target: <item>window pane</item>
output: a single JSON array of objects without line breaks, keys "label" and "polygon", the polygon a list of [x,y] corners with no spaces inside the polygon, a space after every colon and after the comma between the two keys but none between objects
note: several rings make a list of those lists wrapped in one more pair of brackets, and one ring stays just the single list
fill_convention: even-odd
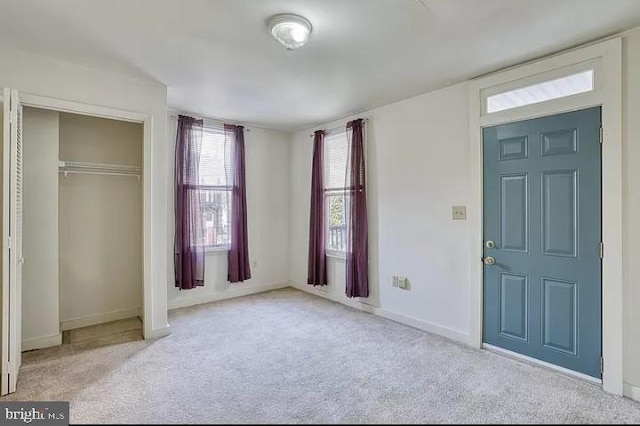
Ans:
[{"label": "window pane", "polygon": [[591,91],[594,89],[594,70],[588,70],[579,73],[525,87],[487,97],[487,112],[492,113],[505,110],[537,103],[560,98]]},{"label": "window pane", "polygon": [[231,176],[231,141],[225,140],[224,132],[220,129],[205,128],[203,132],[202,149],[201,147],[199,176],[200,184],[206,186],[226,186],[230,184]]},{"label": "window pane", "polygon": [[225,246],[230,244],[230,226],[229,226],[231,199],[231,189],[206,189],[200,188],[200,194],[203,211],[204,242],[206,246]]},{"label": "window pane", "polygon": [[348,144],[346,132],[328,135],[325,139],[325,159],[324,163],[325,171],[325,188],[330,189],[345,188],[345,183],[347,166]]},{"label": "window pane", "polygon": [[328,227],[328,234],[327,247],[329,250],[340,251],[346,251],[348,204],[349,197],[342,194],[327,194],[326,199],[327,203]]}]

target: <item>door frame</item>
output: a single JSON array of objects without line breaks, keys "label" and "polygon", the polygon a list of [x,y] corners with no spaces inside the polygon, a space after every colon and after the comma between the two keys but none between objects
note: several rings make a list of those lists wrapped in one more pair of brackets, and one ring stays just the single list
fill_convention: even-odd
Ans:
[{"label": "door frame", "polygon": [[143,208],[143,265],[142,310],[143,334],[146,339],[160,336],[153,333],[152,320],[152,270],[152,250],[153,244],[152,221],[152,194],[157,184],[152,178],[153,138],[153,117],[151,113],[130,111],[52,98],[20,92],[21,104],[24,106],[109,119],[132,122],[143,124],[143,192],[142,196]]},{"label": "door frame", "polygon": [[[481,259],[483,254],[483,182],[482,129],[486,127],[600,106],[602,110],[602,122],[604,141],[602,148],[602,238],[606,253],[602,261],[602,355],[604,359],[602,382],[605,391],[619,395],[623,394],[623,364],[622,217],[622,38],[617,36],[612,38],[474,79],[469,82],[469,117],[471,172],[472,189],[470,196],[470,255],[469,259],[470,283],[470,344],[481,349],[483,345],[483,270]],[[483,102],[487,95],[555,78],[560,75],[583,68],[586,63],[594,68],[595,83],[593,91],[558,99],[489,114],[484,111]]]}]

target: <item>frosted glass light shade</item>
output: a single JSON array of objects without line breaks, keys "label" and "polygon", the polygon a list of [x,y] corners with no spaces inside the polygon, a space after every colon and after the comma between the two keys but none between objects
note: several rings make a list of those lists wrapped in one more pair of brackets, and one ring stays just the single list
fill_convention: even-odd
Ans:
[{"label": "frosted glass light shade", "polygon": [[306,44],[312,31],[312,27],[309,21],[300,16],[291,14],[282,14],[273,16],[269,23],[269,29],[273,37],[286,47],[289,51],[300,47]]}]

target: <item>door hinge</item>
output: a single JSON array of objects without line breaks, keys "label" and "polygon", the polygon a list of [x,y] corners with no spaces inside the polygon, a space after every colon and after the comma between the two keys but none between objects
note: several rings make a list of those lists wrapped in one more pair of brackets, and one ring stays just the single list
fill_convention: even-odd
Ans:
[{"label": "door hinge", "polygon": [[602,356],[600,359],[600,373],[603,374],[604,372],[604,359]]},{"label": "door hinge", "polygon": [[7,243],[8,250],[9,249],[11,249],[11,239],[9,236]]},{"label": "door hinge", "polygon": [[600,127],[600,144],[604,144],[603,143],[604,136],[603,127]]},{"label": "door hinge", "polygon": [[600,242],[600,249],[599,247],[600,253],[600,258],[602,259],[604,256],[604,243],[602,242]]}]

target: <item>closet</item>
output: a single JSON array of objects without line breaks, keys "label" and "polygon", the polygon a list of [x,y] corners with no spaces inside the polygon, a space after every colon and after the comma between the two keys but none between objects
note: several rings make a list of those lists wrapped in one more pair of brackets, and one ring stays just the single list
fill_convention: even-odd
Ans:
[{"label": "closet", "polygon": [[[49,110],[24,107],[23,117],[24,149],[23,251],[25,260],[22,279],[22,351],[61,344],[64,332],[117,320],[141,317],[143,280],[143,187],[142,182],[143,124]],[[66,343],[74,333],[65,333]],[[139,319],[135,321],[141,336]],[[123,331],[112,326],[111,331]]]}]

